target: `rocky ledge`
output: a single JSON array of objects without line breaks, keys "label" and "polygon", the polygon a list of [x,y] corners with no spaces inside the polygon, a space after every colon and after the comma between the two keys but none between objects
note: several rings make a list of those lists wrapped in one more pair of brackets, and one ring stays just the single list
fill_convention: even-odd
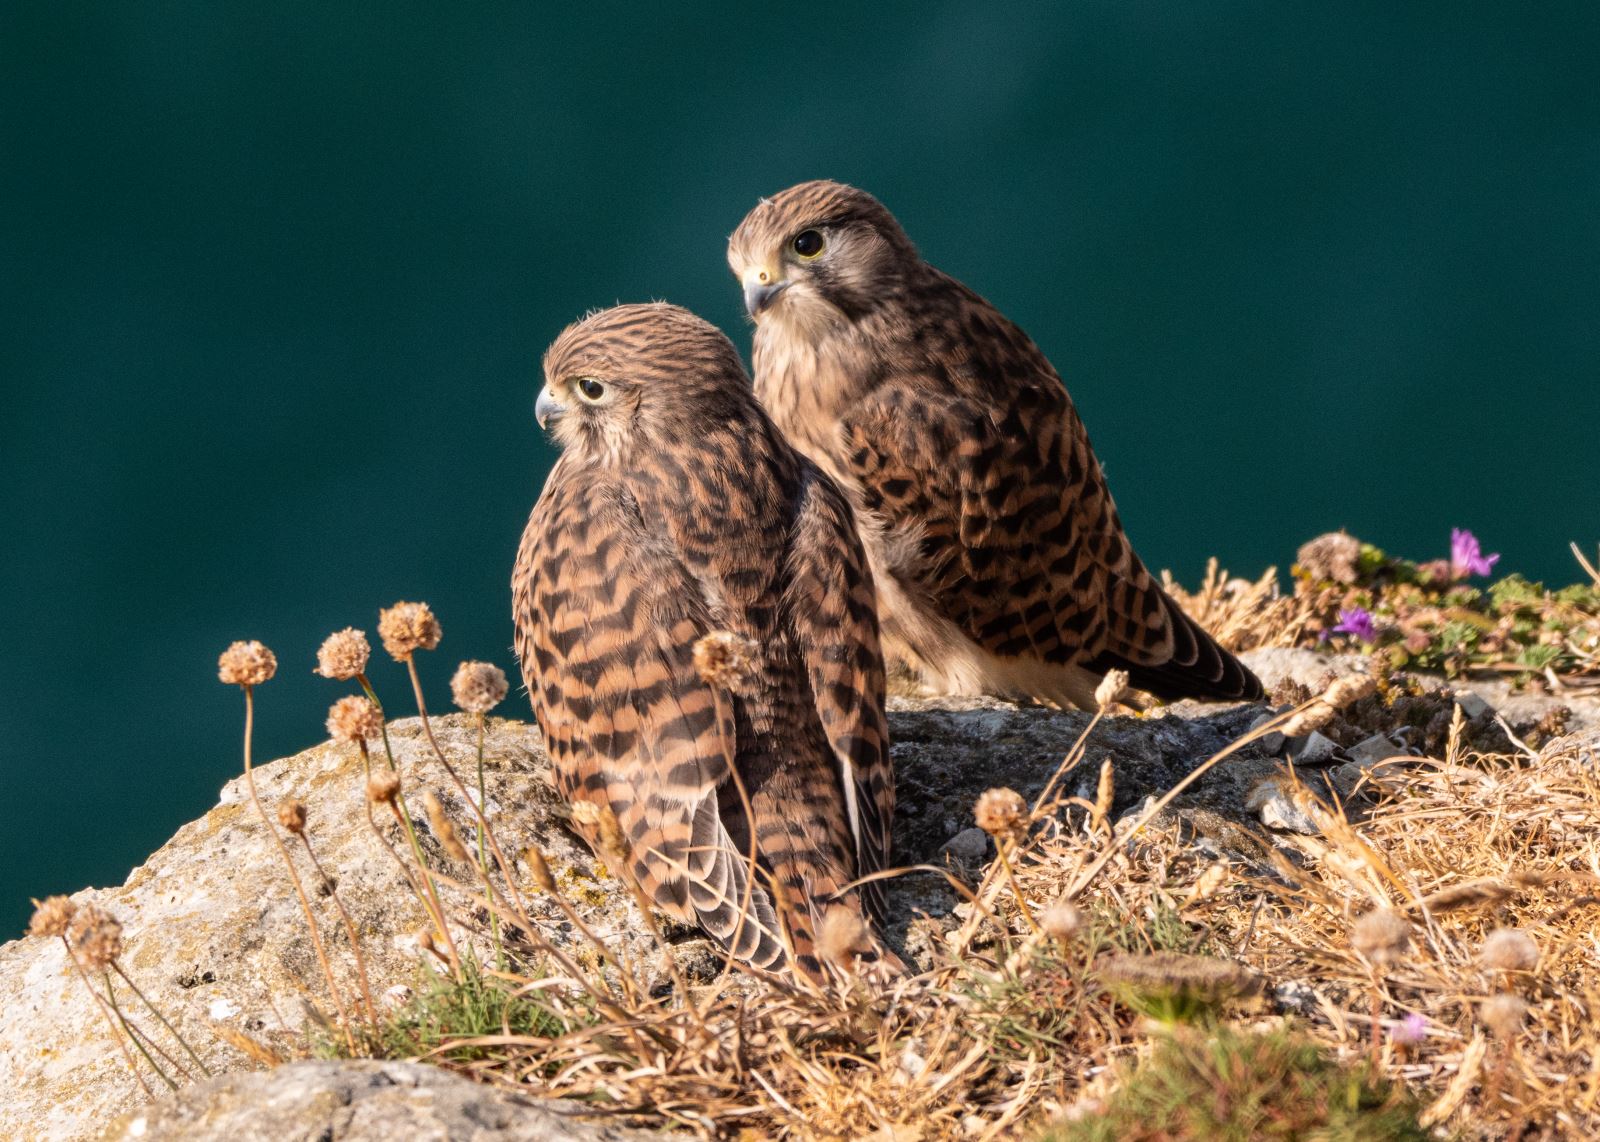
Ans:
[{"label": "rocky ledge", "polygon": [[[62,941],[30,937],[0,946],[0,1137],[33,1142],[94,1138],[624,1138],[613,1126],[575,1122],[568,1113],[411,1064],[296,1063],[258,1075],[262,1058],[302,1051],[313,1007],[328,1007],[327,989],[281,859],[238,777],[224,786],[217,807],[183,828],[118,888],[85,890],[74,898],[109,908],[124,923],[124,968],[221,1077],[150,1104],[130,1076],[100,1012],[69,966]],[[1088,723],[1088,716],[983,700],[895,699],[890,720],[900,790],[895,839],[900,863],[981,864],[988,838],[972,829],[972,801],[987,787],[1007,784],[1027,796],[1039,791]],[[328,881],[315,877],[302,849],[295,853],[337,973],[348,979],[351,954],[329,891],[335,887],[359,934],[375,994],[394,1003],[427,967],[416,936],[424,917],[366,816],[362,762],[353,747],[327,743],[256,769],[257,788],[268,811],[294,797],[310,807],[307,834]],[[567,897],[601,938],[629,946],[636,962],[651,962],[647,928],[624,892],[565,827],[536,729],[497,718],[488,725],[486,812],[507,855],[539,845]],[[1145,716],[1110,717],[1097,726],[1071,785],[1091,799],[1103,760],[1112,759],[1119,813],[1168,788],[1251,726],[1263,707],[1178,704]],[[1209,772],[1173,808],[1199,832],[1227,848],[1229,830],[1262,830],[1260,788],[1282,764],[1283,742],[1250,746]],[[465,838],[473,816],[427,745],[418,721],[403,719],[389,728],[395,754],[409,790],[433,789]],[[915,959],[914,915],[945,915],[955,902],[939,878],[898,880],[891,894],[890,938]],[[1270,688],[1288,680],[1315,687],[1358,661],[1276,649],[1247,656]],[[1476,724],[1488,725],[1499,706],[1511,721],[1533,722],[1555,704],[1548,698],[1514,697],[1492,685],[1468,701]],[[473,772],[477,744],[470,720],[450,716],[434,720],[440,745],[459,770]],[[532,908],[548,939],[583,958],[589,952],[554,906],[535,901]],[[414,799],[414,827],[434,866],[470,882],[470,868],[450,860]],[[675,932],[672,952],[689,969],[712,960],[709,948],[691,933]],[[1567,729],[1600,729],[1593,702],[1574,705]],[[1329,771],[1350,762],[1347,740],[1322,759]],[[446,890],[446,912],[467,914],[468,898]],[[400,846],[398,825],[378,822],[385,839]]]}]

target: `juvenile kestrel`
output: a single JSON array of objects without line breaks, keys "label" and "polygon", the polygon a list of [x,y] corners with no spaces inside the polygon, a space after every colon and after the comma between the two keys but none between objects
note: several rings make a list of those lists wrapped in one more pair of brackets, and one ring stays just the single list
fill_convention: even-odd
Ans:
[{"label": "juvenile kestrel", "polygon": [[[894,794],[884,715],[884,677],[871,576],[844,495],[826,475],[788,444],[756,400],[735,348],[719,330],[679,307],[626,305],[589,316],[566,329],[547,350],[536,414],[563,448],[525,529],[512,580],[516,643],[525,681],[564,796],[614,812],[631,852],[632,871],[658,907],[702,927],[758,967],[778,968],[786,961],[780,918],[790,933],[800,971],[817,974],[816,936],[831,907],[861,912],[861,894],[841,888],[887,862]],[[748,877],[752,829],[739,785],[749,800],[759,875]]]},{"label": "juvenile kestrel", "polygon": [[885,649],[918,670],[927,684],[944,692],[1001,694],[1092,707],[1096,682],[1111,668],[1125,669],[1135,685],[1160,697],[1258,698],[1261,683],[1163,593],[1129,545],[1086,433],[1056,371],[1027,335],[973,291],[924,262],[895,219],[872,195],[838,183],[816,180],[790,188],[753,209],[730,238],[729,260],[756,323],[753,359],[757,394],[785,434],[853,496],[878,590]]}]

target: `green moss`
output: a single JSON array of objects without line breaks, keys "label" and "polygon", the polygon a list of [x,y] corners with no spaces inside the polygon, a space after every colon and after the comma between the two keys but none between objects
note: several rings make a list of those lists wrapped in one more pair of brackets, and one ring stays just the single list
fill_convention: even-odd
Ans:
[{"label": "green moss", "polygon": [[1041,1142],[1243,1142],[1255,1140],[1381,1142],[1429,1138],[1417,1121],[1418,1105],[1406,1091],[1372,1074],[1364,1064],[1346,1068],[1331,1059],[1309,1040],[1286,1028],[1263,1034],[1219,1028],[1207,1033],[1184,1029],[1160,1038],[1150,1056],[1128,1070],[1099,1113],[1050,1128],[1038,1137]]}]

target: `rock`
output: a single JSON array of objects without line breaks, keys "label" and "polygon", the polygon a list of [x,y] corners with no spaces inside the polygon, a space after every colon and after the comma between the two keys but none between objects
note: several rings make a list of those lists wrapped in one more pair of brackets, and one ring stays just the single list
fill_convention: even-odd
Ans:
[{"label": "rock", "polygon": [[1375,734],[1349,748],[1346,752],[1353,762],[1361,766],[1370,766],[1391,757],[1403,755],[1405,751],[1394,743],[1390,738],[1382,734]]},{"label": "rock", "polygon": [[1286,751],[1296,764],[1302,766],[1323,765],[1333,761],[1338,748],[1335,742],[1318,731],[1313,731],[1306,735],[1292,739],[1287,743]]},{"label": "rock", "polygon": [[963,866],[979,866],[987,859],[989,849],[989,839],[987,834],[977,827],[971,827],[961,831],[947,841],[940,852],[947,854],[957,864]]},{"label": "rock", "polygon": [[[333,1010],[300,910],[277,854],[239,779],[233,778],[210,813],[184,827],[118,888],[85,890],[74,897],[108,907],[124,924],[126,970],[219,1074],[257,1066],[236,1044],[249,1040],[286,1055],[300,1047],[309,1018],[303,997],[327,1013]],[[96,1007],[80,981],[68,972],[61,941],[26,937],[0,949],[0,1138],[52,1142],[94,1137],[107,1121],[144,1101]],[[895,698],[890,715],[900,794],[895,839],[898,864],[939,863],[940,848],[973,825],[972,804],[985,788],[1006,784],[1031,800],[1038,795],[1086,728],[1090,716],[988,700]],[[254,770],[267,813],[291,795],[308,803],[310,842],[360,934],[375,1002],[388,1008],[429,968],[414,936],[425,917],[367,822],[360,757],[352,747],[327,743]],[[518,855],[532,843],[541,846],[561,887],[587,924],[638,962],[658,964],[647,928],[620,884],[606,877],[584,845],[565,829],[538,734],[531,725],[491,718],[486,741],[488,815],[526,893],[531,887]],[[1165,790],[1244,731],[1259,708],[1178,703],[1143,715],[1105,718],[1087,741],[1081,773],[1096,774],[1107,755],[1116,758],[1114,816]],[[435,790],[469,848],[474,835],[472,814],[427,747],[418,721],[393,722],[390,733],[412,801],[414,827],[430,859],[461,880],[472,880],[470,867],[447,861],[420,808],[423,788]],[[1211,770],[1168,811],[1189,816],[1200,832],[1258,827],[1242,812],[1246,790],[1275,764],[1251,746]],[[907,931],[918,910],[939,921],[957,901],[943,878],[911,874],[890,882],[887,937],[909,957],[926,959],[929,941]],[[336,913],[300,852],[296,859],[346,998],[356,995],[353,958]],[[469,719],[452,716],[434,720],[442,748],[475,789],[475,740]],[[590,963],[594,954],[553,906],[534,899],[530,908],[546,939]],[[470,943],[470,897],[442,888],[456,940]],[[680,961],[707,946],[691,935],[673,948]],[[405,846],[396,823],[379,824],[392,845]],[[134,1005],[134,1020],[154,1030],[156,1023]]]},{"label": "rock", "polygon": [[1457,690],[1454,695],[1454,700],[1461,710],[1464,717],[1470,720],[1493,712],[1493,708],[1483,697],[1471,690]]},{"label": "rock", "polygon": [[1285,830],[1308,835],[1314,835],[1321,832],[1315,822],[1301,809],[1296,805],[1284,786],[1283,779],[1275,776],[1264,779],[1250,792],[1245,806],[1257,815],[1263,825],[1269,828]]},{"label": "rock", "polygon": [[580,1114],[577,1104],[530,1098],[477,1083],[431,1066],[411,1062],[309,1061],[284,1065],[267,1072],[234,1073],[200,1083],[122,1116],[101,1134],[100,1142],[280,1142],[291,1139],[337,1139],[341,1142],[469,1142],[641,1142],[661,1135],[628,1129]]},{"label": "rock", "polygon": [[[1284,733],[1273,731],[1258,739],[1260,747],[1264,752],[1275,755],[1281,754],[1285,746],[1286,739]],[[1256,730],[1272,721],[1278,715],[1270,712],[1261,715],[1251,722],[1248,728],[1252,730]]]},{"label": "rock", "polygon": [[[124,923],[123,967],[217,1072],[254,1065],[222,1036],[243,1035],[279,1051],[298,1043],[307,1017],[303,996],[330,1013],[333,1007],[281,860],[237,776],[223,787],[217,807],[183,828],[118,888],[79,892],[73,899],[105,906]],[[0,949],[0,1138],[38,1141],[82,1138],[142,1097],[83,982],[70,973],[61,941],[26,937]],[[425,970],[414,936],[425,915],[366,821],[362,764],[354,747],[327,743],[254,770],[259,795],[269,815],[291,795],[308,803],[310,842],[358,929],[377,1003],[387,988],[410,984]],[[579,913],[603,936],[644,954],[652,945],[642,919],[618,884],[600,874],[588,849],[562,826],[538,731],[528,724],[490,719],[486,739],[488,814],[508,857],[537,842]],[[410,797],[414,828],[436,867],[470,882],[471,869],[446,859],[419,804],[423,788],[435,790],[463,838],[472,843],[472,814],[428,748],[416,719],[392,722],[389,733]],[[318,891],[303,851],[295,856],[347,1003],[356,993],[352,953],[330,898]],[[475,739],[469,718],[453,715],[433,720],[442,747],[475,789]],[[532,912],[551,941],[589,955],[553,904],[533,902]],[[465,916],[469,898],[441,887],[448,915]],[[392,845],[405,848],[397,822],[379,823]],[[129,1013],[144,1027],[157,1027],[135,1004]],[[458,941],[469,940],[467,926],[451,925]]]}]

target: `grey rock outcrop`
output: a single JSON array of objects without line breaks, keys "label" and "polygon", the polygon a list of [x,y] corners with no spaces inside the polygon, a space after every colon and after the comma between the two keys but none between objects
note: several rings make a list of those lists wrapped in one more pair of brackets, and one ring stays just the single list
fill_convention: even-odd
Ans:
[{"label": "grey rock outcrop", "polygon": [[[259,1065],[236,1045],[249,1041],[288,1056],[303,1045],[309,1009],[332,1012],[332,1004],[280,857],[236,777],[209,813],[184,827],[118,888],[84,890],[74,898],[108,907],[125,925],[124,967],[225,1080],[179,1094],[146,1113],[146,1129],[202,1099],[246,1101],[249,1091],[297,1091],[358,1107],[401,1098],[373,1076],[401,1070],[283,1070],[273,1076],[245,1077]],[[25,1142],[57,1142],[96,1137],[109,1121],[146,1103],[83,983],[70,973],[61,941],[28,937],[0,947],[0,1137]],[[974,799],[986,788],[1005,784],[1030,797],[1042,788],[1088,723],[1089,716],[983,700],[900,698],[892,703],[891,724],[899,789],[896,829],[897,863],[965,864]],[[308,803],[310,839],[332,886],[315,876],[301,849],[294,854],[347,1001],[356,994],[353,957],[327,890],[334,887],[358,928],[376,998],[430,970],[414,935],[425,919],[392,858],[366,822],[362,765],[353,747],[325,744],[256,769],[257,784],[269,813],[290,796]],[[487,813],[523,891],[532,890],[519,855],[531,844],[542,848],[565,896],[602,939],[624,946],[631,960],[659,970],[661,953],[627,895],[565,826],[538,733],[530,724],[492,719],[487,734]],[[1093,799],[1101,764],[1110,758],[1115,776],[1114,818],[1169,787],[1244,731],[1262,712],[1261,706],[1212,707],[1183,702],[1145,715],[1106,718],[1091,735],[1082,764],[1067,779],[1068,792]],[[1242,830],[1258,836],[1262,828],[1246,807],[1250,790],[1279,770],[1283,760],[1249,746],[1206,775],[1173,806],[1177,814],[1224,849]],[[415,719],[394,722],[389,732],[412,799],[413,822],[431,861],[457,879],[472,881],[470,867],[449,861],[421,811],[420,792],[435,790],[465,843],[472,846],[474,816],[431,753]],[[908,927],[915,913],[943,917],[956,901],[942,878],[919,874],[891,882],[889,938],[916,959]],[[1354,661],[1306,652],[1263,651],[1247,657],[1270,687],[1286,676],[1317,686],[1329,671],[1354,670]],[[470,720],[449,716],[434,720],[442,748],[475,789],[476,742]],[[530,909],[545,938],[585,961],[594,956],[553,904],[530,897]],[[468,894],[443,889],[458,941],[469,942],[483,925]],[[704,941],[674,935],[673,952],[683,961],[705,956]],[[164,1034],[135,1002],[128,1011],[164,1043]],[[405,852],[398,825],[379,819],[388,843]],[[414,1089],[435,1092],[459,1086],[430,1076]],[[302,1136],[371,1139],[381,1135],[311,1132]],[[485,1108],[514,1105],[485,1089]],[[476,1137],[419,1129],[414,1137]]]},{"label": "grey rock outcrop", "polygon": [[282,1142],[320,1139],[371,1142],[637,1142],[660,1137],[580,1115],[576,1106],[555,1100],[538,1100],[479,1084],[434,1067],[408,1062],[328,1061],[290,1063],[268,1071],[230,1074],[185,1088],[174,1095],[125,1114],[102,1133],[100,1142]]}]

